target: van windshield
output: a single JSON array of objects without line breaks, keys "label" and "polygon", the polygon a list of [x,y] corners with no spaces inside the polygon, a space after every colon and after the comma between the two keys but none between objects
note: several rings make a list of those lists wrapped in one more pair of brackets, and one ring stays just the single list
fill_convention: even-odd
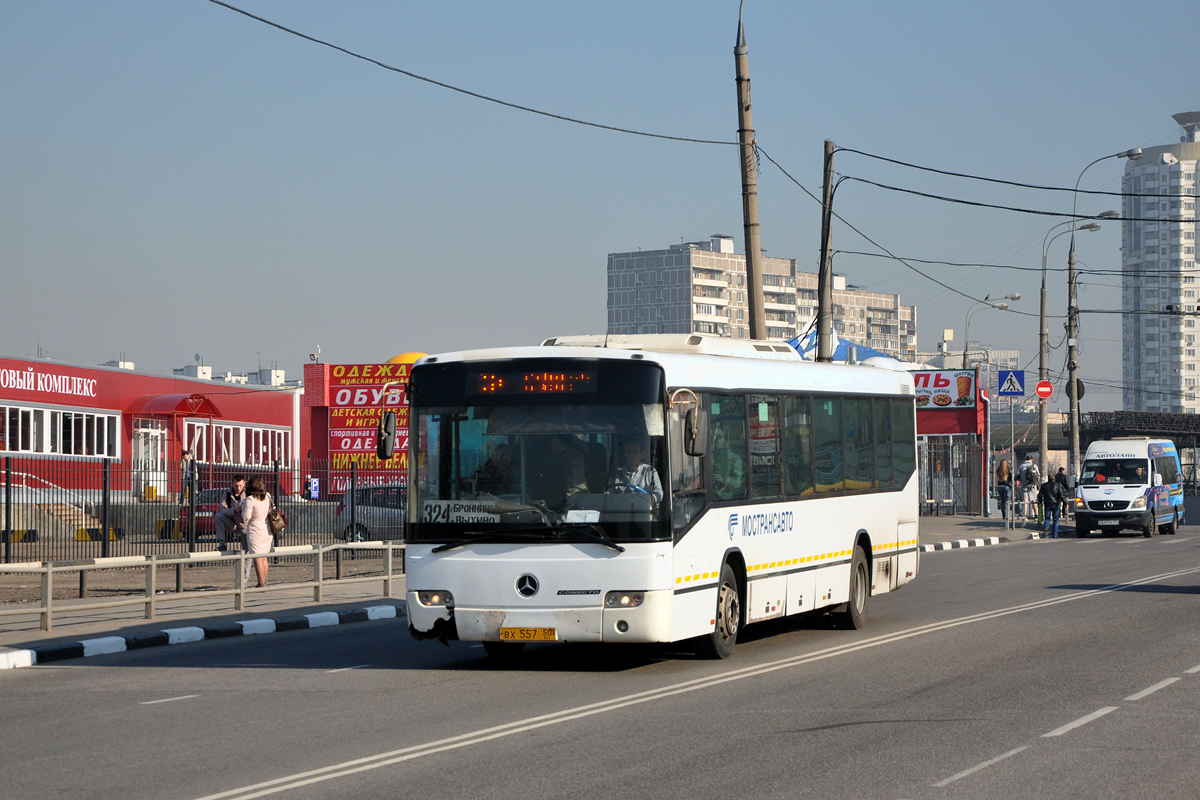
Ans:
[{"label": "van windshield", "polygon": [[1115,458],[1113,459],[1088,459],[1084,461],[1080,482],[1087,485],[1143,485],[1149,483],[1147,459],[1127,458]]}]

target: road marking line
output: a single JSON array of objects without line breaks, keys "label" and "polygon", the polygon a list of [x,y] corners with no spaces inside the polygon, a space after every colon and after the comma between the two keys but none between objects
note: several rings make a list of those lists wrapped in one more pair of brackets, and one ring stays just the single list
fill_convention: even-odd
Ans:
[{"label": "road marking line", "polygon": [[1125,698],[1126,701],[1134,701],[1142,699],[1147,696],[1181,679],[1178,677],[1172,677],[1166,679],[1130,696]]},{"label": "road marking line", "polygon": [[343,668],[328,670],[326,672],[327,674],[336,673],[353,670],[362,669],[371,666],[370,664],[362,664],[364,665],[359,665]]},{"label": "road marking line", "polygon": [[1104,707],[1090,714],[1080,718],[1057,729],[1042,735],[1043,738],[1060,736],[1072,730],[1102,717],[1118,709],[1120,707]]},{"label": "road marking line", "polygon": [[198,697],[198,695],[185,695],[187,696],[182,696],[149,701],[140,702],[137,704],[144,705],[157,704],[171,702],[179,700],[189,699]]},{"label": "road marking line", "polygon": [[941,788],[968,776],[1028,749],[1028,746],[1021,746],[1001,755],[958,773],[948,778],[936,783],[932,784],[933,787]]},{"label": "road marking line", "polygon": [[1198,665],[1185,671],[1185,674],[1194,674],[1200,672],[1200,665]]},{"label": "road marking line", "polygon": [[558,724],[766,674],[962,626],[1128,589],[1137,586],[1200,572],[1200,566],[1184,569],[1099,588],[924,625],[814,652],[726,672],[530,718],[523,719],[430,742],[359,758],[205,796],[197,800],[220,800],[233,797],[249,800],[426,756],[470,746]]}]

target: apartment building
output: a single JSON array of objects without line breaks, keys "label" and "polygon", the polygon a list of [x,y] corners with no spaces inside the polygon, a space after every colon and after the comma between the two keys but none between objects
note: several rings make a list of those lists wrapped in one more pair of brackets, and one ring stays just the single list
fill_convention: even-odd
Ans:
[{"label": "apartment building", "polygon": [[1145,148],[1140,159],[1127,163],[1123,179],[1122,238],[1122,347],[1123,408],[1127,410],[1184,413],[1196,413],[1200,359],[1197,355],[1197,311],[1196,228],[1196,175],[1200,152],[1200,112],[1173,115],[1183,130],[1180,144]]},{"label": "apartment building", "polygon": [[[698,332],[735,338],[749,338],[749,304],[747,298],[745,254],[735,253],[733,237],[716,234],[707,241],[682,243],[663,250],[610,253],[608,257],[608,333],[619,334]],[[910,362],[916,353],[916,308],[902,305],[899,295],[873,292],[848,284],[844,276],[834,275],[833,326],[839,337]],[[816,318],[818,274],[798,271],[796,259],[763,257],[763,279],[765,319],[768,339],[783,341],[803,333]]]}]

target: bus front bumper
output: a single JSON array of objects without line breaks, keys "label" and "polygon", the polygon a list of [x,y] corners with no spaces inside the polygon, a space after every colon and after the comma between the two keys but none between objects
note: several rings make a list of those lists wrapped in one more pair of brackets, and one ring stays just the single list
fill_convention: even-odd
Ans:
[{"label": "bus front bumper", "polygon": [[[439,639],[435,629],[456,631],[456,636],[449,636],[465,641],[505,641],[620,642],[641,643],[670,641],[673,592],[669,590],[645,591],[643,602],[636,608],[604,608],[600,605],[568,608],[477,608],[459,605],[452,609],[422,606],[413,591],[407,593],[409,624],[415,635],[427,634]],[[502,639],[501,628],[513,636],[545,636],[547,631],[553,630],[553,638]],[[513,630],[527,632],[513,634]]]},{"label": "bus front bumper", "polygon": [[1104,514],[1093,513],[1077,510],[1075,517],[1076,528],[1081,529],[1105,531],[1117,531],[1125,529],[1141,530],[1145,528],[1147,524],[1153,524],[1152,511],[1148,510],[1122,513]]}]

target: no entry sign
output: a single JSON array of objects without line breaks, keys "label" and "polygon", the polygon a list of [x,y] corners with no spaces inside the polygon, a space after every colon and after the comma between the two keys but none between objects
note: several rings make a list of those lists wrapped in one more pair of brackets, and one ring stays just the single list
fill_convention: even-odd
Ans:
[{"label": "no entry sign", "polygon": [[1047,399],[1052,395],[1053,391],[1052,384],[1048,381],[1039,381],[1036,386],[1035,391],[1039,398]]}]

